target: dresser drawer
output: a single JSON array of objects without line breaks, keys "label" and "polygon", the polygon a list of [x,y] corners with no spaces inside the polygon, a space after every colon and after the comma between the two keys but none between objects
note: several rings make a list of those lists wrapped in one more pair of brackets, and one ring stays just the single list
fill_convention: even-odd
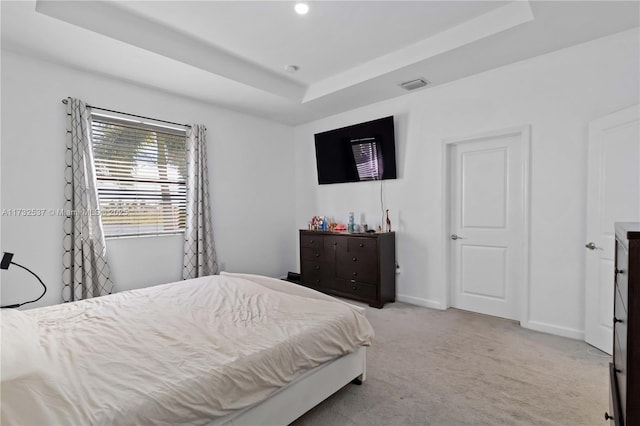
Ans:
[{"label": "dresser drawer", "polygon": [[355,298],[365,300],[373,300],[377,298],[377,286],[353,280],[337,279],[336,282],[335,290],[336,290],[342,293],[347,294]]},{"label": "dresser drawer", "polygon": [[324,235],[315,235],[311,233],[300,234],[300,246],[306,248],[316,248],[323,249],[323,243]]},{"label": "dresser drawer", "polygon": [[357,237],[348,237],[347,240],[347,249],[350,254],[357,253],[371,253],[372,255],[376,252],[377,248],[377,243],[376,239],[371,238]]},{"label": "dresser drawer", "polygon": [[315,288],[330,288],[335,280],[332,271],[333,264],[326,262],[303,261],[301,269],[301,280],[303,284]]},{"label": "dresser drawer", "polygon": [[327,250],[336,251],[344,245],[344,238],[337,236],[325,236],[324,239],[324,246],[325,250]]},{"label": "dresser drawer", "polygon": [[332,261],[332,255],[328,254],[327,251],[322,248],[317,248],[303,247],[300,249],[301,253],[301,257],[302,261],[307,260],[326,261],[324,260]]},{"label": "dresser drawer", "polygon": [[627,355],[627,332],[628,328],[627,321],[628,317],[624,307],[621,302],[620,294],[617,290],[615,293],[614,312],[614,316],[617,321],[622,321],[614,323],[614,347],[613,362],[615,369],[618,384],[617,386],[618,396],[621,403],[626,405],[627,383],[628,362]]},{"label": "dresser drawer", "polygon": [[320,290],[332,288],[333,279],[322,277],[307,278],[306,276],[302,276],[302,284],[310,287],[314,289],[320,289]]},{"label": "dresser drawer", "polygon": [[622,407],[626,406],[628,367],[627,350],[628,344],[627,339],[628,323],[628,316],[618,288],[615,292],[614,311],[615,320],[614,325],[614,347],[613,362],[615,369],[615,373],[617,380],[617,394]]},{"label": "dresser drawer", "polygon": [[613,362],[616,381],[616,389],[618,400],[622,409],[623,413],[625,412],[627,396],[627,358],[626,353],[627,349],[626,342],[622,342],[615,337],[614,340],[614,362]]},{"label": "dresser drawer", "polygon": [[303,278],[303,280],[308,278],[314,280],[318,278],[333,278],[335,275],[335,266],[332,262],[316,261],[308,260],[310,261],[303,261],[301,271]]},{"label": "dresser drawer", "polygon": [[620,243],[616,242],[617,257],[616,262],[616,269],[621,272],[616,273],[615,280],[616,286],[622,298],[622,302],[626,310],[628,311],[628,253]]},{"label": "dresser drawer", "polygon": [[[616,374],[614,365],[611,363],[609,364],[610,380],[609,405],[609,410],[606,414],[610,420],[610,426],[619,426],[623,424],[621,419],[622,413],[619,397],[618,386],[618,379]],[[605,419],[607,418],[605,415]]]},{"label": "dresser drawer", "polygon": [[349,280],[355,280],[373,284],[377,283],[378,279],[378,266],[377,259],[371,256],[354,253],[346,253],[338,257],[336,267],[336,274],[338,278]]},{"label": "dresser drawer", "polygon": [[628,323],[628,315],[625,307],[622,301],[619,291],[615,291],[614,312],[614,325],[614,333],[619,339],[620,343],[626,344],[627,337]]}]

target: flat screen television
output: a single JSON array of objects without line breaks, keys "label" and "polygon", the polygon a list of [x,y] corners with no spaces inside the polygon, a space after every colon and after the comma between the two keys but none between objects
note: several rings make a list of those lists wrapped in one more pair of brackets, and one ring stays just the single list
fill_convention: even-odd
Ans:
[{"label": "flat screen television", "polygon": [[393,115],[375,120],[321,133],[315,134],[315,144],[318,179],[318,184],[327,184],[392,179],[396,179],[396,164],[394,126]]}]

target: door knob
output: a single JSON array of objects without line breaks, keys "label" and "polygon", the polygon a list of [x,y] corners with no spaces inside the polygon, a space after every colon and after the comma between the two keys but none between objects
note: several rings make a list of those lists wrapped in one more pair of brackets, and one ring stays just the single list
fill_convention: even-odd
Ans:
[{"label": "door knob", "polygon": [[589,242],[589,243],[585,245],[585,247],[591,250],[602,249],[598,247],[597,247],[594,242]]},{"label": "door knob", "polygon": [[449,237],[453,240],[464,239],[464,238],[459,236],[455,234],[453,234]]}]

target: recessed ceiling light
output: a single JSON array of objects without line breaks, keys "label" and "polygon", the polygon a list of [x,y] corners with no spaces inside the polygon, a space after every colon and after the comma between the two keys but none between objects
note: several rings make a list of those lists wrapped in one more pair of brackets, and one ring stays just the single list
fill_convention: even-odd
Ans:
[{"label": "recessed ceiling light", "polygon": [[297,14],[303,15],[307,14],[309,10],[309,6],[307,4],[303,3],[297,3],[294,8]]}]

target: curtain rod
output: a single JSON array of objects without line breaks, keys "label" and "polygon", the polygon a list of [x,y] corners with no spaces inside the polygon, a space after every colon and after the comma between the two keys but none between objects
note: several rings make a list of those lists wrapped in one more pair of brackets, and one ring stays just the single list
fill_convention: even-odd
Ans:
[{"label": "curtain rod", "polygon": [[[133,114],[123,112],[104,108],[94,106],[86,104],[87,107],[94,109],[130,116],[143,119],[151,120],[164,123],[181,126],[183,127],[190,128],[193,126],[184,124],[157,119]],[[68,104],[68,99],[62,99],[62,104]]]}]

